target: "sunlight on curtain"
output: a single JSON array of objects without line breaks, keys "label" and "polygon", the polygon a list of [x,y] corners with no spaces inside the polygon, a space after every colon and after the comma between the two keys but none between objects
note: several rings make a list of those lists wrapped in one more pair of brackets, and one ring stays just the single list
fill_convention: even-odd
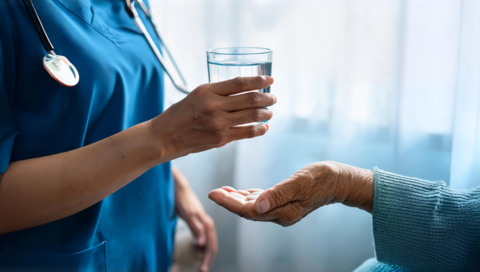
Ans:
[{"label": "sunlight on curtain", "polygon": [[454,134],[452,149],[451,174],[451,183],[452,187],[462,189],[468,189],[480,185],[480,95],[480,32],[478,27],[480,24],[480,1],[469,0],[464,2],[462,12],[462,33],[460,42],[461,46],[459,52],[456,102],[453,128]]},{"label": "sunlight on curtain", "polygon": [[[238,219],[210,204],[204,195],[215,186],[230,185],[240,188],[267,188],[283,180],[305,165],[315,161],[332,160],[370,169],[377,166],[385,170],[431,180],[445,180],[455,188],[469,188],[480,185],[479,105],[480,99],[480,2],[475,0],[262,0],[224,1],[151,0],[160,29],[185,73],[191,87],[207,82],[206,49],[230,46],[259,46],[273,49],[273,76],[276,80],[271,90],[278,96],[278,104],[273,107],[274,115],[268,134],[258,139],[243,141],[221,150],[217,150],[180,159],[176,162],[189,178],[214,217],[221,232],[220,238],[227,253],[220,253],[216,271],[317,271],[350,271],[373,254],[370,216],[361,211],[336,205],[320,209],[292,227],[284,228],[271,224],[249,222]],[[168,95],[171,104],[181,97],[170,88]],[[231,164],[218,164],[227,159]]]}]

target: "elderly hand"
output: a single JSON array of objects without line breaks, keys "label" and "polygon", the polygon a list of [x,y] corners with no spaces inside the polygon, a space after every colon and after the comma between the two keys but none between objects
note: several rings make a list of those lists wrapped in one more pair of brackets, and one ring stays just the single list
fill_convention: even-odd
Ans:
[{"label": "elderly hand", "polygon": [[272,94],[255,92],[241,93],[265,88],[273,84],[273,78],[266,76],[257,76],[253,77],[238,77],[231,80],[201,85],[194,90],[187,97],[172,106],[151,121],[152,137],[161,145],[156,149],[162,151],[162,158],[172,159],[189,154],[223,146],[232,141],[264,135],[269,128],[264,124],[258,124],[249,126],[237,127],[240,125],[272,119],[272,112],[267,107],[276,103],[276,97]]},{"label": "elderly hand", "polygon": [[229,187],[224,187],[210,191],[209,198],[230,211],[249,220],[274,222],[283,226],[289,226],[295,224],[311,212],[320,207],[335,203],[342,203],[346,205],[359,208],[371,212],[373,205],[373,198],[374,192],[372,171],[334,162],[321,162],[311,164],[303,168],[286,180],[265,191],[260,189],[239,190]]}]

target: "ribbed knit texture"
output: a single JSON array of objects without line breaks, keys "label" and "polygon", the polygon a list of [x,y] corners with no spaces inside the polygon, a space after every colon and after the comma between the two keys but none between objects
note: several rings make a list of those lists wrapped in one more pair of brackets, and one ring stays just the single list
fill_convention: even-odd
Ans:
[{"label": "ribbed knit texture", "polygon": [[372,260],[366,262],[356,271],[480,271],[480,187],[470,190],[460,191],[450,189],[443,181],[431,182],[390,173],[374,168],[375,190],[373,213],[373,228],[376,257],[379,263]]},{"label": "ribbed knit texture", "polygon": [[371,258],[366,261],[353,272],[402,272],[406,271],[406,270],[397,266],[378,262],[375,258]]}]

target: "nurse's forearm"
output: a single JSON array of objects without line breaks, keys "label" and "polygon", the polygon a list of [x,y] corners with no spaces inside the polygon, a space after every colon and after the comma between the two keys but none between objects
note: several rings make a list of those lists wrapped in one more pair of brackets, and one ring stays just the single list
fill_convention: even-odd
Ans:
[{"label": "nurse's forearm", "polygon": [[27,228],[47,223],[72,215],[89,207],[113,193],[127,184],[155,165],[168,161],[161,152],[161,142],[156,139],[151,132],[151,122],[145,122],[93,144],[68,152],[32,159],[14,162],[10,164],[0,181],[0,234]]},{"label": "nurse's forearm", "polygon": [[232,96],[238,93],[266,88],[273,83],[273,79],[265,76],[239,78],[200,86],[186,97],[155,118],[88,146],[64,153],[11,163],[0,181],[0,234],[48,223],[74,214],[91,206],[124,186],[155,165],[192,153],[222,146],[232,141],[260,136],[266,133],[268,127],[260,124],[255,126],[237,127],[237,125],[268,120],[272,117],[272,112],[264,107],[272,105],[277,101],[274,95],[265,93],[250,93]]}]

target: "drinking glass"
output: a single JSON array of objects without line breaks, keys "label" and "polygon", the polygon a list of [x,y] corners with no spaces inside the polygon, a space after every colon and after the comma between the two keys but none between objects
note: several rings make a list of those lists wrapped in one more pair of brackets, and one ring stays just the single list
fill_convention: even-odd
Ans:
[{"label": "drinking glass", "polygon": [[[245,77],[263,75],[271,76],[272,70],[272,50],[267,48],[253,47],[231,47],[227,48],[222,48],[212,49],[207,51],[207,58],[209,77],[209,83],[227,80],[237,77]],[[270,85],[269,87],[256,91],[266,93],[270,93]]]}]

